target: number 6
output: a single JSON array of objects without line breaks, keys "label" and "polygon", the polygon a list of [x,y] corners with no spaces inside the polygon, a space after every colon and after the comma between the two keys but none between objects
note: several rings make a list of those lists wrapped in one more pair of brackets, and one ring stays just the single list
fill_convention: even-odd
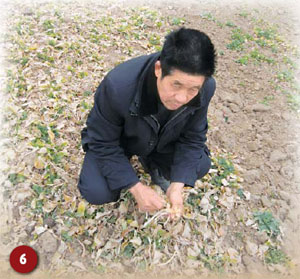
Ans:
[{"label": "number 6", "polygon": [[25,257],[27,255],[25,253],[21,255],[20,258],[20,262],[22,265],[26,264],[27,260]]}]

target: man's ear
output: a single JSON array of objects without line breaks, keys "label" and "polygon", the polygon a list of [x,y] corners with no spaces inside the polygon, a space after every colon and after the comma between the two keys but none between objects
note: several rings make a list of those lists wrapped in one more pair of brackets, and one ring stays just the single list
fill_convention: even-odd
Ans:
[{"label": "man's ear", "polygon": [[156,77],[161,79],[162,72],[161,69],[161,64],[159,60],[158,59],[155,63],[155,75]]}]

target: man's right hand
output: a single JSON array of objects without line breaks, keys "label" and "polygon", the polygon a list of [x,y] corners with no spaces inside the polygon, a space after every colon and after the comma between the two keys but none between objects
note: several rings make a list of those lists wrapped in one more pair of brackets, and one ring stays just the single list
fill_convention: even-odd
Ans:
[{"label": "man's right hand", "polygon": [[139,210],[143,212],[151,212],[162,209],[165,205],[165,200],[161,197],[152,189],[148,186],[145,185],[140,182],[138,182],[138,183],[131,187],[129,190],[133,195],[135,199],[137,202]]}]

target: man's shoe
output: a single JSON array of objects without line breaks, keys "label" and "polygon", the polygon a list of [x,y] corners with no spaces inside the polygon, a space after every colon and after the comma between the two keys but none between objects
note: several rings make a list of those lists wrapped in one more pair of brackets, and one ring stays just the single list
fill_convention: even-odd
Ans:
[{"label": "man's shoe", "polygon": [[157,185],[160,186],[163,191],[166,192],[170,184],[170,181],[164,178],[164,176],[160,175],[158,169],[153,169],[155,170],[150,171],[150,173],[149,173],[151,177],[152,183]]},{"label": "man's shoe", "polygon": [[149,173],[150,174],[152,183],[157,185],[160,186],[163,191],[166,192],[170,184],[170,181],[165,178],[159,171],[157,168],[151,168],[151,164],[144,158],[140,157],[138,158],[142,165],[145,171]]}]

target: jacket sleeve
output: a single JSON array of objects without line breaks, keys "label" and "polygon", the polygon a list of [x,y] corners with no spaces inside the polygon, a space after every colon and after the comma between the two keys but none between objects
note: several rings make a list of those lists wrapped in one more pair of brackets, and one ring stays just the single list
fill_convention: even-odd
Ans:
[{"label": "jacket sleeve", "polygon": [[108,77],[106,77],[101,83],[97,89],[94,98],[94,104],[89,114],[86,124],[86,132],[89,138],[88,145],[88,149],[92,151],[98,162],[98,166],[101,172],[106,179],[111,190],[118,190],[132,186],[138,182],[139,180],[134,170],[120,145],[120,138],[123,127],[123,118],[117,108],[117,100],[111,96],[115,96],[113,87]]},{"label": "jacket sleeve", "polygon": [[215,80],[211,79],[207,88],[206,96],[206,105],[195,113],[192,118],[189,124],[180,136],[175,146],[175,151],[173,159],[173,163],[171,167],[171,171],[170,178],[171,182],[181,182],[193,187],[195,182],[198,178],[198,173],[201,167],[201,158],[204,156],[208,156],[209,151],[205,143],[207,139],[206,135],[208,128],[207,116],[208,106],[209,102],[213,95],[216,87]]}]

